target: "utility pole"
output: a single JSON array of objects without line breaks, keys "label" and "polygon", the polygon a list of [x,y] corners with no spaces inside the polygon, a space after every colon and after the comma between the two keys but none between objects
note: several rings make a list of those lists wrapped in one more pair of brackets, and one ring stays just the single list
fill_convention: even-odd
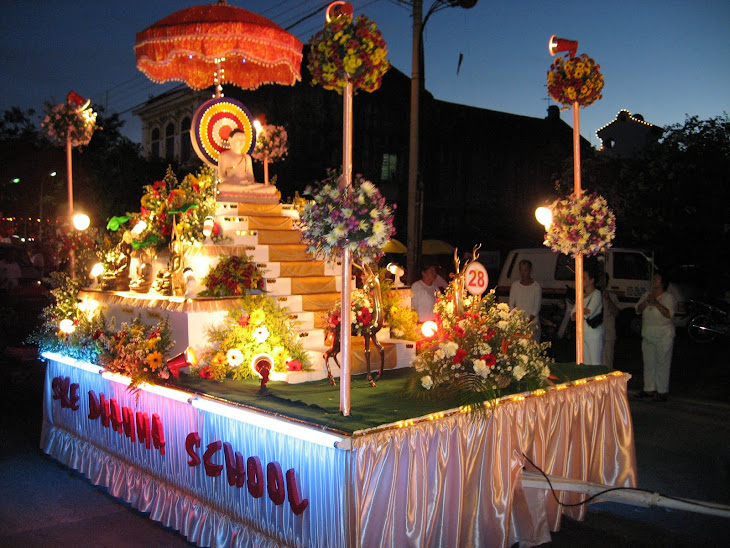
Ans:
[{"label": "utility pole", "polygon": [[419,266],[421,261],[423,202],[423,186],[420,169],[420,108],[421,92],[425,89],[424,78],[425,69],[423,43],[423,29],[431,15],[437,11],[450,7],[473,8],[478,0],[434,0],[424,19],[423,14],[423,0],[400,1],[412,6],[413,27],[412,32],[412,65],[410,119],[407,222],[407,281],[409,285],[420,278]]}]

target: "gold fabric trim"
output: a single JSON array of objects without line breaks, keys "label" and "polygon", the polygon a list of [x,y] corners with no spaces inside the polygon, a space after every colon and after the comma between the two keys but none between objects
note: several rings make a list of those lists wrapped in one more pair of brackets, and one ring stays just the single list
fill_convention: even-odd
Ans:
[{"label": "gold fabric trim", "polygon": [[297,244],[301,243],[301,235],[298,231],[292,230],[258,230],[258,244],[263,245]]},{"label": "gold fabric trim", "polygon": [[238,205],[238,216],[272,216],[281,217],[282,208],[280,203],[272,204],[251,203],[241,202]]},{"label": "gold fabric trim", "polygon": [[309,277],[291,278],[291,291],[292,295],[314,294],[319,293],[336,292],[337,290],[335,278],[330,276],[320,276],[316,277]]},{"label": "gold fabric trim", "polygon": [[340,293],[322,293],[318,294],[301,295],[302,301],[302,311],[325,311],[330,309],[334,304],[340,300]]},{"label": "gold fabric trim", "polygon": [[324,263],[320,261],[313,261],[309,262],[305,261],[293,261],[289,262],[280,262],[280,277],[293,277],[316,276],[324,276]]},{"label": "gold fabric trim", "polygon": [[284,244],[282,245],[270,245],[269,250],[269,262],[305,261],[312,260],[306,250],[306,245],[302,244]]}]

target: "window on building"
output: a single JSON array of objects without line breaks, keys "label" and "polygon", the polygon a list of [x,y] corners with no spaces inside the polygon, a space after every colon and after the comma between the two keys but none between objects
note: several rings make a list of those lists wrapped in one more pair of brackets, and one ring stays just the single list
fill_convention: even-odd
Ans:
[{"label": "window on building", "polygon": [[192,154],[192,145],[190,136],[191,120],[189,117],[184,117],[181,124],[180,146],[181,152],[180,158],[182,163],[188,162]]},{"label": "window on building", "polygon": [[384,153],[382,158],[381,175],[381,182],[391,181],[395,178],[397,170],[397,154]]},{"label": "window on building", "polygon": [[151,130],[150,152],[151,156],[156,158],[160,156],[160,132],[159,128],[155,128]]},{"label": "window on building", "polygon": [[165,133],[165,157],[167,161],[173,161],[175,149],[174,145],[175,137],[175,129],[172,122],[166,126]]}]

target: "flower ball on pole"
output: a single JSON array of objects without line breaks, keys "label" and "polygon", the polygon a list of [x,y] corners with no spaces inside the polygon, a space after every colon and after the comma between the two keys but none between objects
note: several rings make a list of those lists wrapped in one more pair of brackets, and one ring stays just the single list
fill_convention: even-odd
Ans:
[{"label": "flower ball on pole", "polygon": [[[352,113],[353,93],[359,89],[371,92],[379,88],[384,74],[391,66],[386,59],[387,49],[381,34],[374,23],[362,15],[353,20],[353,7],[346,2],[336,1],[327,7],[325,27],[310,40],[310,52],[308,58],[308,67],[312,76],[312,85],[320,84],[326,89],[332,89],[343,95],[343,150],[342,173],[339,183],[339,193],[346,201],[351,193],[353,117]],[[344,321],[341,327],[341,341],[342,359],[340,393],[340,411],[347,417],[350,413],[350,349],[351,335],[349,327]],[[342,275],[341,310],[350,310],[351,275],[352,271],[350,249],[346,247],[342,252]]]},{"label": "flower ball on pole", "polygon": [[[582,196],[580,160],[580,129],[579,108],[588,106],[602,97],[601,92],[605,83],[598,64],[584,53],[576,57],[578,42],[554,36],[549,39],[548,49],[552,57],[561,52],[567,52],[565,56],[556,58],[547,74],[548,91],[552,98],[566,108],[572,107],[573,113],[574,193],[572,198],[579,201]],[[576,363],[583,363],[583,326],[584,318],[583,295],[583,252],[591,251],[589,247],[575,253],[576,325]]]}]

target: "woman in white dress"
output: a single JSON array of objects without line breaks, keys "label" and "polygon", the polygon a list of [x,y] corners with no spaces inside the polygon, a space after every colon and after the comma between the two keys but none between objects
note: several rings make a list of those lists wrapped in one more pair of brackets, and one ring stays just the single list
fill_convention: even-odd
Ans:
[{"label": "woman in white dress", "polygon": [[[598,326],[593,322],[597,321],[599,316],[602,318],[603,310],[603,300],[601,292],[595,287],[595,274],[589,269],[583,271],[584,300],[583,345],[584,363],[587,365],[600,365],[602,361],[605,336],[605,327],[602,320]],[[576,314],[575,305],[571,313],[571,318],[575,321]],[[594,323],[594,328],[589,324]]]}]

